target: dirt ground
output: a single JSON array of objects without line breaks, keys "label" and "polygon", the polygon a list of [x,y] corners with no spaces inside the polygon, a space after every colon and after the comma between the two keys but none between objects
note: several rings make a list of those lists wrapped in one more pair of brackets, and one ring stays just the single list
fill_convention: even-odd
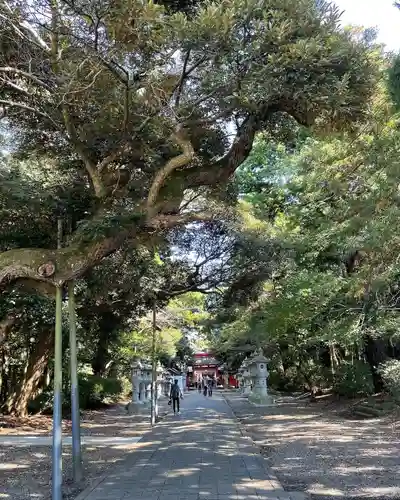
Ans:
[{"label": "dirt ground", "polygon": [[[82,434],[89,435],[108,436],[133,437],[140,433],[142,425],[142,420],[140,416],[133,416],[128,414],[125,408],[127,403],[122,402],[119,404],[98,410],[85,411],[81,418],[81,424]],[[52,417],[47,415],[35,415],[25,418],[17,418],[12,416],[0,415],[0,436],[8,435],[33,435],[50,436],[52,431]],[[63,434],[70,434],[72,425],[70,419],[63,419]]]},{"label": "dirt ground", "polygon": [[246,432],[259,446],[285,489],[293,491],[307,491],[314,500],[332,500],[338,497],[345,499],[400,499],[400,437],[399,428],[394,427],[390,419],[350,420],[342,416],[347,404],[327,403],[310,403],[292,398],[277,399],[278,404],[271,407],[255,407],[236,394],[231,393],[226,395],[232,409],[243,425]]},{"label": "dirt ground", "polygon": [[[49,500],[51,496],[51,446],[32,446],[28,447],[6,446],[0,446],[0,499],[15,500]],[[63,492],[65,500],[73,500],[76,495],[109,469],[116,466],[126,459],[127,455],[142,446],[140,442],[136,444],[125,444],[101,446],[86,445],[82,447],[85,476],[84,482],[78,486],[74,485],[72,478],[72,467],[71,446],[63,446]],[[137,437],[142,435],[150,429],[148,411],[135,415],[129,415],[125,408],[125,403],[121,403],[110,408],[97,411],[85,412],[82,418],[82,435],[87,435],[110,437]],[[9,435],[51,435],[51,420],[44,416],[25,419],[19,427],[14,419],[14,427],[4,429],[0,432],[0,436]],[[167,406],[165,402],[160,405],[160,415],[166,412]],[[66,433],[70,428],[70,422],[64,420],[63,427]]]}]

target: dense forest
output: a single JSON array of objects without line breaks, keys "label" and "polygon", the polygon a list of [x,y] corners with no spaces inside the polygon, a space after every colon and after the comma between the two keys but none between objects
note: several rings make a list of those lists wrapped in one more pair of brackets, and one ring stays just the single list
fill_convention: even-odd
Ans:
[{"label": "dense forest", "polygon": [[[129,386],[130,366],[134,356],[148,356],[151,348],[151,311],[155,304],[159,318],[158,357],[166,367],[185,361],[191,356],[189,336],[210,347],[234,371],[248,354],[261,346],[270,359],[270,385],[280,390],[308,390],[314,394],[327,387],[346,397],[386,390],[396,397],[400,391],[400,340],[398,332],[400,299],[397,225],[399,219],[400,59],[376,43],[374,30],[340,26],[340,12],[331,2],[308,0],[244,0],[205,2],[171,2],[58,0],[0,1],[0,102],[2,151],[0,165],[0,411],[21,416],[50,406],[54,343],[54,289],[75,281],[78,322],[78,350],[82,406],[88,406],[107,396],[117,396]],[[64,396],[68,404],[68,327],[65,313],[64,336]],[[64,222],[63,248],[57,248],[57,220]]]}]

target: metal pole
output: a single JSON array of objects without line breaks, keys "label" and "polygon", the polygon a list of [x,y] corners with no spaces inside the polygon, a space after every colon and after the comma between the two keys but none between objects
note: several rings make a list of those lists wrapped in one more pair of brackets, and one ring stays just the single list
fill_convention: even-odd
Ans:
[{"label": "metal pole", "polygon": [[[52,459],[52,500],[62,500],[62,286],[56,286],[56,301],[55,340],[54,367],[54,391],[53,414],[53,436]],[[59,250],[62,245],[62,220],[58,218],[57,245]]]},{"label": "metal pole", "polygon": [[156,370],[156,326],[157,328],[156,321],[156,299],[154,299],[153,304],[153,311],[152,334],[152,372],[151,395],[151,426],[155,425],[157,416],[157,396],[156,379],[157,375]]},{"label": "metal pole", "polygon": [[83,477],[81,449],[80,424],[79,401],[79,394],[77,368],[77,356],[76,333],[76,313],[74,287],[74,281],[70,281],[68,284],[68,299],[69,321],[70,358],[71,393],[72,428],[72,447],[73,469],[73,477],[75,482],[80,482]]}]

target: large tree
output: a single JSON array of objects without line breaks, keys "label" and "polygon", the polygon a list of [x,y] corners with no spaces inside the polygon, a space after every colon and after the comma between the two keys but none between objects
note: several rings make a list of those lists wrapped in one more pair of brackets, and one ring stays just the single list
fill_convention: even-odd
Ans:
[{"label": "large tree", "polygon": [[49,245],[42,248],[14,248],[0,254],[0,284],[28,279],[54,286],[78,277],[126,243],[145,243],[167,229],[189,222],[216,217],[210,200],[221,200],[214,187],[224,185],[250,152],[256,133],[278,123],[277,116],[287,115],[304,125],[339,125],[362,117],[376,80],[376,64],[366,43],[355,40],[339,27],[339,10],[329,2],[280,0],[218,1],[195,7],[187,14],[149,2],[136,1],[34,0],[27,2],[0,0],[1,50],[0,71],[2,116],[7,120],[17,152],[29,157],[45,154],[68,170],[85,174],[92,195],[83,219],[77,226],[64,249],[56,250]]}]

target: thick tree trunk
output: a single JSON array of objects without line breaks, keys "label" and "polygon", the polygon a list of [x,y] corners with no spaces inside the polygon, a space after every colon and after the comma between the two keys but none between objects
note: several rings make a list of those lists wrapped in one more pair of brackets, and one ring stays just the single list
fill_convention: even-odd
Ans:
[{"label": "thick tree trunk", "polygon": [[8,370],[8,357],[4,350],[2,350],[0,358],[1,366],[1,377],[0,400],[0,409],[4,410],[7,401],[9,385]]},{"label": "thick tree trunk", "polygon": [[36,396],[47,367],[50,355],[52,351],[54,343],[54,331],[44,332],[32,350],[29,357],[27,368],[20,385],[17,389],[12,401],[10,401],[9,410],[10,413],[20,417],[28,416],[28,403]]},{"label": "thick tree trunk", "polygon": [[16,321],[16,315],[10,313],[0,321],[0,348],[6,341],[9,333]]},{"label": "thick tree trunk", "polygon": [[91,364],[94,375],[101,376],[105,375],[107,365],[109,361],[109,352],[108,354],[109,343],[111,332],[104,330],[100,330],[98,341],[95,354]]},{"label": "thick tree trunk", "polygon": [[332,377],[334,377],[336,372],[335,357],[335,352],[333,343],[330,342],[329,345],[330,362],[330,366],[332,375]]},{"label": "thick tree trunk", "polygon": [[9,355],[7,341],[10,331],[16,320],[16,316],[11,314],[10,314],[1,320],[0,325],[0,361],[1,365],[0,380],[0,408],[5,408],[6,407],[9,391],[10,380],[9,379]]},{"label": "thick tree trunk", "polygon": [[375,392],[382,392],[384,386],[382,378],[378,372],[378,368],[381,363],[388,359],[387,352],[387,344],[385,340],[380,338],[374,338],[368,335],[366,335],[364,339],[364,351],[366,360],[370,367],[372,375],[374,387]]}]

